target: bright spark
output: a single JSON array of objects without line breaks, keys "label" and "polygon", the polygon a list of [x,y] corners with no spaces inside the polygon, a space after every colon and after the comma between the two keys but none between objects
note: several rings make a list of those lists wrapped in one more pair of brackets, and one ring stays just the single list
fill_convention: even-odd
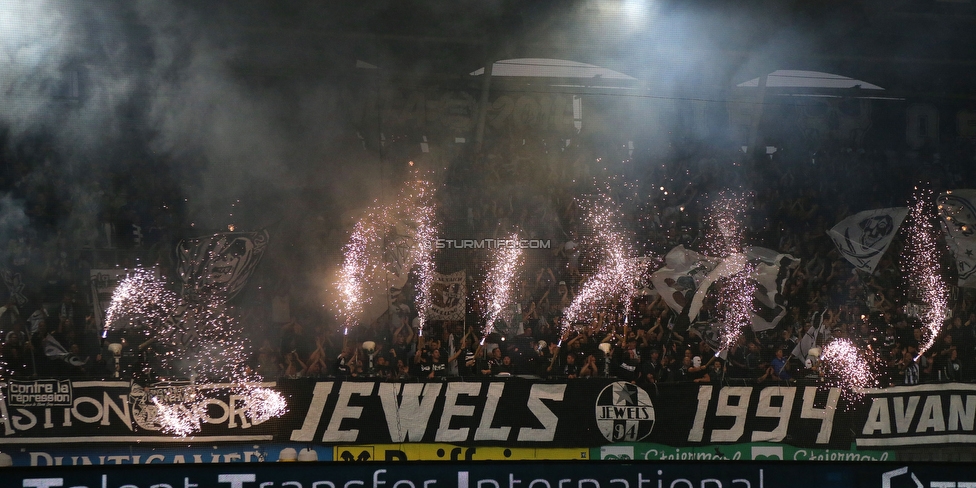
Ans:
[{"label": "bright spark", "polygon": [[244,403],[242,408],[251,419],[278,417],[286,411],[286,405],[282,394],[258,386],[262,378],[248,370],[249,345],[232,309],[220,293],[204,293],[183,297],[167,289],[166,283],[147,270],[137,268],[119,283],[106,316],[105,332],[112,330],[132,330],[153,338],[157,349],[161,375],[191,378],[191,384],[182,393],[152,400],[158,414],[155,420],[164,432],[183,437],[200,430],[206,419],[206,406],[210,400],[197,385],[205,383],[230,382],[230,394],[240,397]]},{"label": "bright spark", "polygon": [[[494,324],[502,315],[503,311],[511,307],[513,299],[514,286],[517,273],[521,267],[523,259],[522,249],[518,246],[506,246],[496,250],[489,268],[485,285],[484,296],[484,314],[485,322],[483,331],[482,344],[494,330]],[[518,234],[511,234],[509,242],[518,242]]]},{"label": "bright spark", "polygon": [[336,307],[346,332],[359,325],[365,307],[377,291],[381,281],[374,278],[385,273],[384,246],[384,239],[388,231],[404,224],[413,234],[407,260],[419,269],[416,303],[420,319],[421,334],[431,302],[430,293],[434,278],[434,246],[439,226],[436,216],[433,184],[418,178],[409,180],[404,186],[393,204],[373,207],[366,214],[354,227],[350,240],[344,248],[344,260],[335,285],[339,292]]},{"label": "bright spark", "polygon": [[877,378],[871,367],[872,358],[862,353],[855,344],[848,339],[834,339],[824,347],[821,357],[821,366],[825,382],[832,386],[840,388],[843,395],[850,399],[860,398],[864,394],[861,390],[877,386]]},{"label": "bright spark", "polygon": [[586,279],[566,311],[564,327],[568,327],[599,310],[605,310],[612,313],[618,312],[618,305],[623,305],[623,318],[628,316],[640,279],[647,270],[646,263],[637,260],[634,248],[620,228],[621,213],[606,193],[597,196],[589,206],[586,223],[594,232],[589,247],[599,250],[600,255],[596,271]]},{"label": "bright spark", "polygon": [[914,290],[921,299],[922,305],[919,315],[923,329],[923,337],[917,353],[916,360],[933,346],[948,315],[948,289],[942,274],[940,258],[941,252],[937,245],[936,234],[932,221],[935,215],[932,191],[916,190],[907,220],[907,241],[902,255],[905,278],[910,289]]},{"label": "bright spark", "polygon": [[711,205],[707,223],[709,227],[709,238],[704,245],[706,253],[726,259],[725,265],[737,271],[728,277],[717,294],[716,308],[721,346],[718,352],[731,349],[738,341],[745,329],[751,325],[755,290],[755,282],[750,277],[754,270],[754,266],[749,265],[743,251],[743,237],[742,222],[748,206],[747,197],[729,192],[722,192],[717,200]]}]

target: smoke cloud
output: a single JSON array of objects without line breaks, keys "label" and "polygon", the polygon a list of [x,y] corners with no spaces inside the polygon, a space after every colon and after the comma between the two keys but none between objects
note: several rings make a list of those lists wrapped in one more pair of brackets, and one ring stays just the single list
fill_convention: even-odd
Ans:
[{"label": "smoke cloud", "polygon": [[[307,274],[315,295],[326,285],[324,268],[335,267],[353,217],[376,200],[395,193],[404,172],[396,168],[412,153],[392,151],[392,144],[406,139],[419,148],[421,134],[384,133],[381,112],[404,118],[405,106],[385,107],[379,82],[351,69],[358,58],[388,71],[383,83],[409,85],[416,75],[431,75],[438,94],[462,90],[477,101],[478,87],[461,76],[483,66],[483,60],[560,54],[563,58],[612,68],[641,80],[632,89],[583,97],[586,142],[520,140],[510,134],[513,156],[554,151],[576,151],[570,170],[554,158],[533,161],[575,191],[585,185],[575,174],[593,177],[610,174],[605,160],[658,161],[664,158],[697,159],[672,132],[684,124],[699,140],[729,142],[727,102],[733,85],[777,68],[795,68],[796,53],[836,47],[830,36],[845,37],[865,23],[862,11],[828,24],[818,23],[819,13],[769,5],[762,10],[649,2],[583,1],[555,10],[533,3],[496,1],[432,2],[371,2],[352,8],[321,2],[145,0],[0,0],[0,126],[6,152],[33,151],[50,162],[10,183],[27,193],[56,177],[71,201],[55,228],[95,232],[109,214],[164,208],[180,215],[172,233],[186,235],[236,227],[236,231],[274,227],[266,265],[285,275]],[[506,166],[509,160],[476,161],[469,149],[438,153],[438,175],[472,185],[472,166]],[[536,209],[549,219],[569,202],[546,200],[552,192],[527,178],[516,182],[519,192],[541,196]],[[545,88],[495,84],[491,96],[508,93],[514,101]],[[622,132],[635,139],[616,154],[599,154],[584,147],[607,146]],[[451,117],[447,96],[409,110],[438,110]],[[455,195],[457,209],[478,205]],[[15,209],[16,199],[6,198],[5,208]],[[110,200],[133,202],[104,208]],[[604,133],[587,132],[600,123]],[[421,41],[396,38],[405,33]],[[608,107],[595,114],[592,105]],[[445,42],[454,36],[467,42]],[[143,195],[165,195],[140,201]]]}]

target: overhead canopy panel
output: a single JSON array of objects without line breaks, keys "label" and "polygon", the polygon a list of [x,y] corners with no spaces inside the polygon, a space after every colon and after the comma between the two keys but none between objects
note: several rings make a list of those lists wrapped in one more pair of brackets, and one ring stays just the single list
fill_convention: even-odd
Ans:
[{"label": "overhead canopy panel", "polygon": [[[629,80],[637,80],[635,78],[607,68],[568,60],[540,58],[521,58],[498,61],[492,64],[492,76],[507,77],[540,77],[563,78],[587,78]],[[476,76],[484,74],[484,67],[469,74]]]},{"label": "overhead canopy panel", "polygon": [[[835,74],[812,71],[792,70],[778,70],[767,75],[766,86],[770,88],[826,88],[843,89],[858,88],[868,90],[884,90],[882,87],[863,81]],[[737,85],[739,87],[758,87],[760,78],[755,78]]]}]

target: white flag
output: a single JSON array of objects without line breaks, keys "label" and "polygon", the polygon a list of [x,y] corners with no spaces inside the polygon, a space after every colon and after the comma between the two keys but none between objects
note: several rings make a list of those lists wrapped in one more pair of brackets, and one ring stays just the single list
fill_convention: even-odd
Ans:
[{"label": "white flag", "polygon": [[801,338],[791,354],[803,362],[807,357],[809,350],[815,346],[818,338],[823,334],[825,325],[823,318],[824,312],[815,312],[811,326]]},{"label": "white flag", "polygon": [[448,275],[437,273],[431,289],[431,303],[428,313],[428,320],[464,320],[465,316],[466,290],[465,282],[466,274],[464,270]]},{"label": "white flag", "polygon": [[674,312],[681,312],[685,305],[685,293],[690,290],[696,290],[706,276],[718,263],[720,259],[708,257],[679,245],[670,251],[665,258],[665,265],[651,275],[651,281],[655,289]]},{"label": "white flag", "polygon": [[751,327],[757,332],[774,328],[787,313],[782,295],[783,285],[799,264],[799,260],[788,254],[781,254],[769,249],[758,247],[747,247],[744,253],[730,255],[710,271],[698,287],[689,309],[689,319],[694,321],[701,309],[712,284],[720,279],[730,277],[743,271],[748,267],[752,267],[749,277],[755,286],[755,291],[752,302]]},{"label": "white flag", "polygon": [[45,356],[52,359],[61,359],[70,354],[53,335],[49,334],[42,339],[42,345]]},{"label": "white flag", "polygon": [[940,195],[937,201],[941,222],[946,234],[947,243],[956,260],[958,275],[958,286],[963,287],[976,288],[976,243],[976,234],[973,227],[976,223],[976,190],[970,189],[950,190]]},{"label": "white flag", "polygon": [[897,207],[863,211],[851,216],[838,223],[827,232],[843,256],[858,269],[872,273],[883,255],[908,212],[907,207]]},{"label": "white flag", "polygon": [[689,309],[689,319],[693,322],[700,312],[710,288],[712,284],[721,279],[731,277],[740,273],[744,270],[748,264],[746,256],[740,253],[736,253],[727,257],[713,269],[710,271],[696,291]]},{"label": "white flag", "polygon": [[752,327],[755,332],[771,329],[777,326],[787,312],[782,294],[785,283],[800,264],[800,260],[791,255],[778,253],[770,249],[758,247],[747,247],[745,254],[755,266],[751,276],[755,281],[755,298],[753,302]]},{"label": "white flag", "polygon": [[57,339],[53,335],[49,334],[43,338],[42,343],[45,356],[51,359],[60,359],[74,366],[84,366],[88,361],[87,359],[83,360],[67,351]]}]

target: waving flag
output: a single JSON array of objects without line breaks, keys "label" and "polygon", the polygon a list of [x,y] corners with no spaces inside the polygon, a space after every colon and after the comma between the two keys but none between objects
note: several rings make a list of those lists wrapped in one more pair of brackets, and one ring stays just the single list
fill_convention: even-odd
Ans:
[{"label": "waving flag", "polygon": [[824,336],[825,328],[823,313],[818,311],[814,313],[812,324],[806,332],[801,338],[791,354],[802,361],[806,359],[811,348],[815,347],[819,337]]},{"label": "waving flag", "polygon": [[257,232],[221,232],[212,235],[183,240],[178,244],[177,251],[179,262],[179,275],[183,283],[183,295],[190,295],[205,290],[222,293],[229,299],[234,297],[244,286],[266,250],[269,237],[267,229]]},{"label": "waving flag", "polygon": [[694,321],[701,309],[712,284],[724,278],[728,278],[751,267],[749,278],[755,283],[755,291],[752,308],[752,329],[757,332],[774,328],[787,313],[782,296],[783,286],[789,276],[799,263],[799,259],[787,254],[781,254],[769,249],[758,247],[747,247],[743,254],[745,259],[733,259],[736,255],[729,256],[707,273],[698,287],[689,309],[689,320]]},{"label": "waving flag", "polygon": [[897,207],[864,211],[850,216],[837,224],[827,232],[843,256],[858,269],[872,273],[886,250],[908,212],[907,207]]},{"label": "waving flag", "polygon": [[82,366],[86,364],[88,360],[86,359],[82,359],[66,350],[60,342],[52,335],[48,333],[42,340],[42,344],[44,355],[53,360],[62,360],[74,366]]},{"label": "waving flag", "polygon": [[958,286],[963,287],[976,288],[976,233],[973,228],[976,223],[976,190],[970,189],[947,191],[939,196],[937,202],[941,222],[946,234],[947,243],[956,261],[958,276]]},{"label": "waving flag", "polygon": [[756,265],[751,275],[756,282],[752,321],[752,328],[756,331],[768,330],[775,327],[787,312],[782,294],[785,283],[799,265],[800,260],[788,254],[781,254],[769,249],[758,247],[746,247],[746,256]]},{"label": "waving flag", "polygon": [[23,293],[25,286],[20,273],[16,273],[11,271],[4,266],[0,266],[0,275],[9,292],[10,297],[14,299],[17,305],[22,306],[26,304],[28,300],[26,296]]},{"label": "waving flag", "polygon": [[686,292],[697,289],[706,276],[718,263],[720,259],[708,257],[679,245],[670,251],[665,258],[665,265],[651,275],[651,281],[655,289],[674,312],[681,312],[686,305],[685,300]]},{"label": "waving flag", "polygon": [[743,271],[747,264],[751,269],[749,277],[755,285],[752,309],[752,329],[758,332],[775,327],[787,312],[782,296],[783,286],[800,261],[789,254],[782,254],[770,249],[759,247],[746,247],[743,254],[746,259],[713,258],[687,249],[679,245],[668,253],[663,267],[651,275],[652,284],[672,310],[679,314],[686,312],[688,321],[694,322],[705,302],[705,297],[714,283]]}]

